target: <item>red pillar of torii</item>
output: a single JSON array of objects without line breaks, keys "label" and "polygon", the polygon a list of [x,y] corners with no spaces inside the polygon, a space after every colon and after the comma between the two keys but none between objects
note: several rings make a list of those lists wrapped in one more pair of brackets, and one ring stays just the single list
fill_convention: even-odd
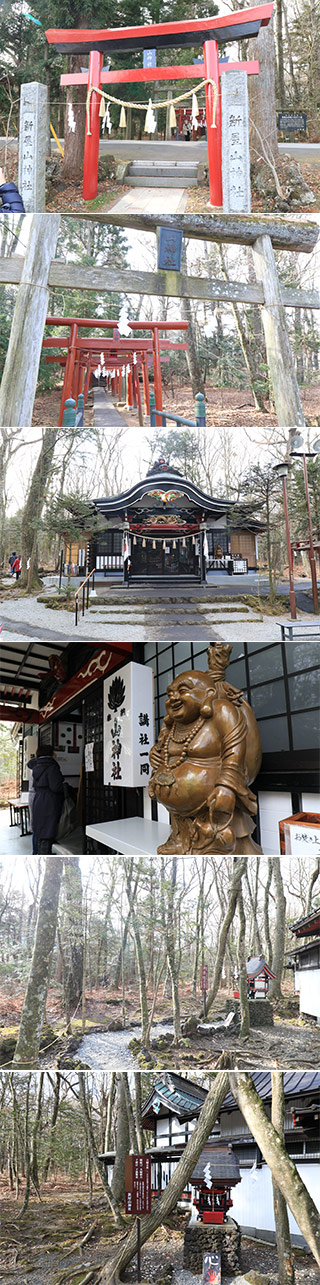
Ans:
[{"label": "red pillar of torii", "polygon": [[[47,41],[64,54],[89,54],[89,72],[61,75],[61,85],[72,85],[88,84],[88,90],[112,84],[177,80],[182,79],[209,79],[214,82],[216,93],[210,83],[205,88],[210,200],[212,206],[222,206],[221,113],[220,72],[242,67],[250,74],[258,74],[258,62],[219,63],[219,46],[238,40],[256,37],[262,25],[268,25],[272,16],[274,2],[246,8],[226,16],[180,22],[154,24],[145,26],[113,29],[85,30],[51,29],[46,32]],[[102,71],[103,56],[148,49],[163,48],[192,47],[203,44],[204,66],[192,65],[107,71]],[[100,93],[91,92],[89,110],[90,133],[86,122],[83,187],[84,200],[93,200],[97,194],[100,123]]]}]

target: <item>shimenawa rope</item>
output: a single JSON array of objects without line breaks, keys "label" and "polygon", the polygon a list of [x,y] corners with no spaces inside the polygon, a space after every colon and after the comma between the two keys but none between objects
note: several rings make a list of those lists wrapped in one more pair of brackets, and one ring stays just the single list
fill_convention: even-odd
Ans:
[{"label": "shimenawa rope", "polygon": [[[115,97],[106,92],[106,87],[101,88],[94,86],[89,86],[87,93],[86,104],[87,136],[91,135],[90,122],[90,109],[91,97],[93,93],[97,93],[107,101],[125,108],[135,108],[139,110],[147,111],[150,103],[144,103],[132,102]],[[207,78],[191,89],[176,97],[156,104],[157,108],[171,107],[198,92],[207,85],[211,85],[213,93],[213,119],[211,128],[216,128],[216,116],[217,100],[218,96],[216,82],[211,78]]]}]

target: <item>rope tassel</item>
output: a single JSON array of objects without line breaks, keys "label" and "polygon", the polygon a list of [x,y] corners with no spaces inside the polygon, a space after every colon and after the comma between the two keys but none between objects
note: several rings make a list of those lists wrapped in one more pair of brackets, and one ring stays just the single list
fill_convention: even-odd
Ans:
[{"label": "rope tassel", "polygon": [[100,117],[104,117],[106,113],[106,110],[105,99],[102,93],[100,100],[99,115]]},{"label": "rope tassel", "polygon": [[198,124],[199,109],[197,96],[195,92],[192,95],[192,128],[196,129]]},{"label": "rope tassel", "polygon": [[170,108],[169,121],[169,125],[170,129],[175,129],[177,124],[175,108],[172,104]]},{"label": "rope tassel", "polygon": [[119,124],[119,128],[126,128],[126,111],[124,106],[121,107],[121,108]]},{"label": "rope tassel", "polygon": [[144,132],[150,134],[155,132],[157,123],[153,109],[151,97],[149,101],[145,119]]}]

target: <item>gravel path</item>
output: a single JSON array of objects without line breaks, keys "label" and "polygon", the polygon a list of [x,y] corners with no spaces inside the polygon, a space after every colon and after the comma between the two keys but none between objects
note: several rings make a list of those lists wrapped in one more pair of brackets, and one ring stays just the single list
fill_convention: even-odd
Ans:
[{"label": "gravel path", "polygon": [[108,612],[107,608],[95,608],[93,613],[86,613],[84,617],[80,616],[76,633],[72,612],[56,611],[46,607],[35,598],[4,599],[0,606],[1,639],[10,636],[12,641],[19,641],[22,637],[38,639],[45,638],[51,641],[60,641],[65,637],[74,637],[75,641],[85,638],[90,640],[113,641],[116,636],[124,641],[143,641],[166,639],[170,634],[170,640],[208,638],[208,628],[212,639],[272,641],[280,638],[280,620],[268,617],[258,622],[250,619],[250,615],[244,620],[231,619],[228,614],[224,624],[220,616],[211,619],[208,610],[192,614],[192,622],[182,616],[169,618],[170,606],[166,618],[160,623],[149,616],[140,604],[136,612],[132,608],[123,612],[120,607],[114,612]]}]

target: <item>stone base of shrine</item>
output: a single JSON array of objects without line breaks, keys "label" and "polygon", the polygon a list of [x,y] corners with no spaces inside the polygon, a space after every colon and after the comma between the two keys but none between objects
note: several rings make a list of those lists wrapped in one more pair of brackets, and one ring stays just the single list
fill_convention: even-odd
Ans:
[{"label": "stone base of shrine", "polygon": [[205,1224],[200,1221],[196,1223],[189,1223],[185,1229],[183,1267],[196,1274],[202,1274],[203,1254],[217,1252],[221,1254],[221,1262],[222,1274],[233,1275],[240,1270],[241,1234],[240,1228],[234,1220],[229,1221],[221,1225],[213,1224]]},{"label": "stone base of shrine", "polygon": [[[267,999],[249,999],[250,1028],[254,1028],[269,1027],[274,1025],[273,1012],[271,1004]],[[235,1012],[240,1022],[240,1006],[238,1001],[233,999],[226,999],[226,1011],[227,1015],[231,1011]]]}]

